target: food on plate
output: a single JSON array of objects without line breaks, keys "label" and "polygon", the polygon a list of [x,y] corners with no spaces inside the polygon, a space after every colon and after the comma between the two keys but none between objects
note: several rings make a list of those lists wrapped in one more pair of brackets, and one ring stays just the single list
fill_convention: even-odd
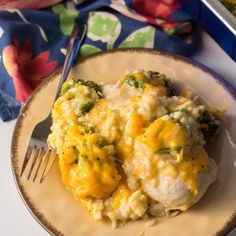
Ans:
[{"label": "food on plate", "polygon": [[236,15],[236,0],[221,0],[221,2],[235,17]]},{"label": "food on plate", "polygon": [[211,183],[215,181],[218,169],[214,160],[209,157],[205,149],[206,142],[213,139],[219,133],[222,117],[222,113],[213,108],[209,108],[199,102],[198,97],[192,95],[188,89],[184,89],[179,96],[170,79],[158,72],[141,70],[125,74],[117,83],[100,85],[92,81],[69,79],[63,85],[60,96],[55,103],[52,111],[53,123],[48,141],[51,146],[57,150],[63,183],[85,207],[96,221],[105,218],[109,218],[115,227],[117,222],[137,219],[150,216],[164,216],[176,211],[185,211],[201,198]]}]

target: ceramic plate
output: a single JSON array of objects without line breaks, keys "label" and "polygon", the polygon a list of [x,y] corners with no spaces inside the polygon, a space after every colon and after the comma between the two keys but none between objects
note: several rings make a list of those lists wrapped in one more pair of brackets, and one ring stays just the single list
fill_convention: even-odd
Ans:
[{"label": "ceramic plate", "polygon": [[236,93],[231,86],[216,74],[204,66],[183,57],[147,49],[128,49],[124,50],[116,50],[97,54],[81,59],[71,72],[69,76],[99,82],[115,82],[125,72],[140,69],[159,71],[167,75],[175,82],[182,86],[187,84],[193,88],[195,93],[199,95],[205,102],[219,109],[226,110],[227,123],[218,138],[209,148],[209,155],[218,162],[219,170],[217,181],[211,185],[204,197],[194,206],[187,211],[175,217],[165,218],[159,218],[156,224],[151,228],[145,219],[128,223],[120,228],[112,229],[110,224],[103,222],[94,222],[83,207],[73,197],[72,193],[65,188],[61,181],[58,165],[56,163],[43,183],[33,183],[25,178],[19,178],[19,173],[33,126],[47,115],[52,105],[52,96],[56,87],[60,73],[53,75],[42,84],[23,108],[15,127],[12,142],[12,167],[19,192],[28,209],[38,222],[50,233],[54,235],[85,236],[108,236],[112,235],[133,236],[152,236],[156,235],[161,236],[178,235],[185,236],[193,236],[226,235],[236,224],[236,108]]}]

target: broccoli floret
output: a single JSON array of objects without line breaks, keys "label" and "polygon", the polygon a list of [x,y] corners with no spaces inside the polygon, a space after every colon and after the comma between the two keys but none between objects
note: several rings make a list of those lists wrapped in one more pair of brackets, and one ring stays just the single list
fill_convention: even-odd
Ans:
[{"label": "broccoli floret", "polygon": [[91,134],[95,132],[95,128],[96,127],[87,125],[86,127],[85,125],[85,132],[89,134]]},{"label": "broccoli floret", "polygon": [[161,155],[166,154],[170,154],[172,156],[176,157],[176,161],[179,162],[181,162],[183,158],[183,155],[184,149],[188,148],[188,145],[187,145],[184,147],[179,146],[175,147],[163,147],[154,152],[154,154],[158,154]]},{"label": "broccoli floret", "polygon": [[228,0],[221,0],[221,3],[235,16],[236,16],[236,3]]},{"label": "broccoli floret", "polygon": [[87,113],[93,108],[94,104],[93,102],[89,101],[84,103],[83,103],[80,108],[81,114],[83,115]]},{"label": "broccoli floret", "polygon": [[78,80],[78,84],[80,84],[86,86],[91,89],[94,89],[97,93],[99,97],[102,97],[102,90],[101,86],[100,86],[94,82],[92,81],[90,81]]},{"label": "broccoli floret", "polygon": [[164,154],[168,153],[173,154],[179,153],[181,151],[181,147],[179,146],[177,147],[164,147],[160,148],[156,151],[154,152],[157,154]]},{"label": "broccoli floret", "polygon": [[66,93],[70,88],[70,86],[64,86],[66,87],[62,87],[60,92],[60,96]]},{"label": "broccoli floret", "polygon": [[161,75],[159,72],[155,71],[148,71],[149,74],[151,79],[155,79],[160,77]]},{"label": "broccoli floret", "polygon": [[164,148],[161,148],[154,152],[157,154],[162,154],[171,153],[171,148],[167,147],[162,147]]},{"label": "broccoli floret", "polygon": [[141,90],[145,89],[145,83],[142,81],[138,80],[137,81],[135,77],[131,75],[127,75],[125,78],[124,82],[130,86],[138,89],[143,89]]},{"label": "broccoli floret", "polygon": [[220,130],[221,120],[214,114],[208,111],[204,111],[204,112],[198,119],[198,121],[200,124],[202,134],[203,134],[206,141],[210,141],[210,140],[214,139],[219,132]]},{"label": "broccoli floret", "polygon": [[151,80],[152,81],[154,85],[159,86],[157,85],[161,85],[165,86],[167,94],[167,96],[171,97],[172,96],[176,96],[176,90],[172,83],[165,75],[155,71],[149,71],[149,73]]},{"label": "broccoli floret", "polygon": [[80,79],[76,81],[75,79],[71,79],[67,81],[63,84],[60,94],[60,96],[64,94],[65,93],[77,83],[77,84],[86,86],[91,89],[95,90],[99,98],[103,97],[102,96],[102,90],[101,86],[100,86],[94,82],[92,81],[88,81],[80,80]]},{"label": "broccoli floret", "polygon": [[76,121],[76,124],[83,127],[84,128],[84,132],[87,133],[91,134],[96,132],[96,130],[95,126],[86,124],[85,121]]},{"label": "broccoli floret", "polygon": [[75,157],[72,163],[73,164],[78,164],[79,157],[80,153],[79,149],[75,146],[73,146],[74,154],[75,152]]},{"label": "broccoli floret", "polygon": [[62,86],[60,93],[60,96],[66,93],[69,89],[73,87],[75,83],[75,80],[73,79],[69,79],[71,80],[66,81]]},{"label": "broccoli floret", "polygon": [[100,136],[98,136],[97,143],[97,145],[101,148],[107,145],[109,145],[109,144],[105,139]]},{"label": "broccoli floret", "polygon": [[167,96],[171,97],[172,96],[176,96],[177,93],[175,88],[169,79],[164,79],[163,81],[166,88],[167,94]]}]

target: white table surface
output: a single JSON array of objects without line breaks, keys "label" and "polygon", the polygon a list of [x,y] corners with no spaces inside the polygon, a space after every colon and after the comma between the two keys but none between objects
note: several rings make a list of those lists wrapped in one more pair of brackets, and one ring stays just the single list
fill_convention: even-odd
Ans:
[{"label": "white table surface", "polygon": [[[15,123],[15,121],[4,123],[0,121],[0,236],[10,236],[19,235],[30,236],[34,235],[39,236],[45,236],[49,234],[38,224],[25,207],[17,191],[14,181],[11,169],[10,152],[11,137]],[[202,34],[202,42],[198,51],[193,57],[196,60],[212,69],[221,75],[236,88],[236,63],[231,60],[230,58],[204,31]],[[235,229],[227,236],[232,236],[236,235],[236,229]]]}]

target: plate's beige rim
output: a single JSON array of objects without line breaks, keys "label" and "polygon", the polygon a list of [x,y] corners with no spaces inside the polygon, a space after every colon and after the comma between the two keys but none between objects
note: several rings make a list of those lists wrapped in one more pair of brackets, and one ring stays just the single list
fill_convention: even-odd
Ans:
[{"label": "plate's beige rim", "polygon": [[[57,77],[60,73],[59,69],[50,76],[44,80],[40,86],[34,91],[32,95],[22,109],[18,119],[17,120],[13,133],[11,145],[11,165],[14,178],[17,189],[26,207],[39,224],[49,233],[52,235],[63,235],[63,233],[59,231],[45,218],[43,214],[39,212],[28,197],[24,188],[20,183],[19,171],[15,171],[19,168],[18,165],[17,159],[15,159],[15,156],[17,148],[15,144],[18,138],[18,135],[22,127],[22,121],[28,109],[33,101],[35,96],[38,92],[46,87],[49,82]],[[81,63],[92,58],[102,56],[108,54],[119,52],[132,52],[149,53],[155,55],[162,55],[171,58],[175,60],[179,60],[192,65],[210,74],[215,79],[219,82],[219,85],[224,87],[227,92],[230,93],[233,99],[236,100],[236,92],[234,88],[228,83],[219,75],[207,67],[191,59],[178,55],[167,52],[162,51],[153,49],[135,48],[124,48],[122,49],[115,49],[107,51],[99,52],[79,59],[77,63]],[[221,236],[228,234],[236,225],[236,208],[235,211],[229,219],[225,223],[215,234]]]}]

